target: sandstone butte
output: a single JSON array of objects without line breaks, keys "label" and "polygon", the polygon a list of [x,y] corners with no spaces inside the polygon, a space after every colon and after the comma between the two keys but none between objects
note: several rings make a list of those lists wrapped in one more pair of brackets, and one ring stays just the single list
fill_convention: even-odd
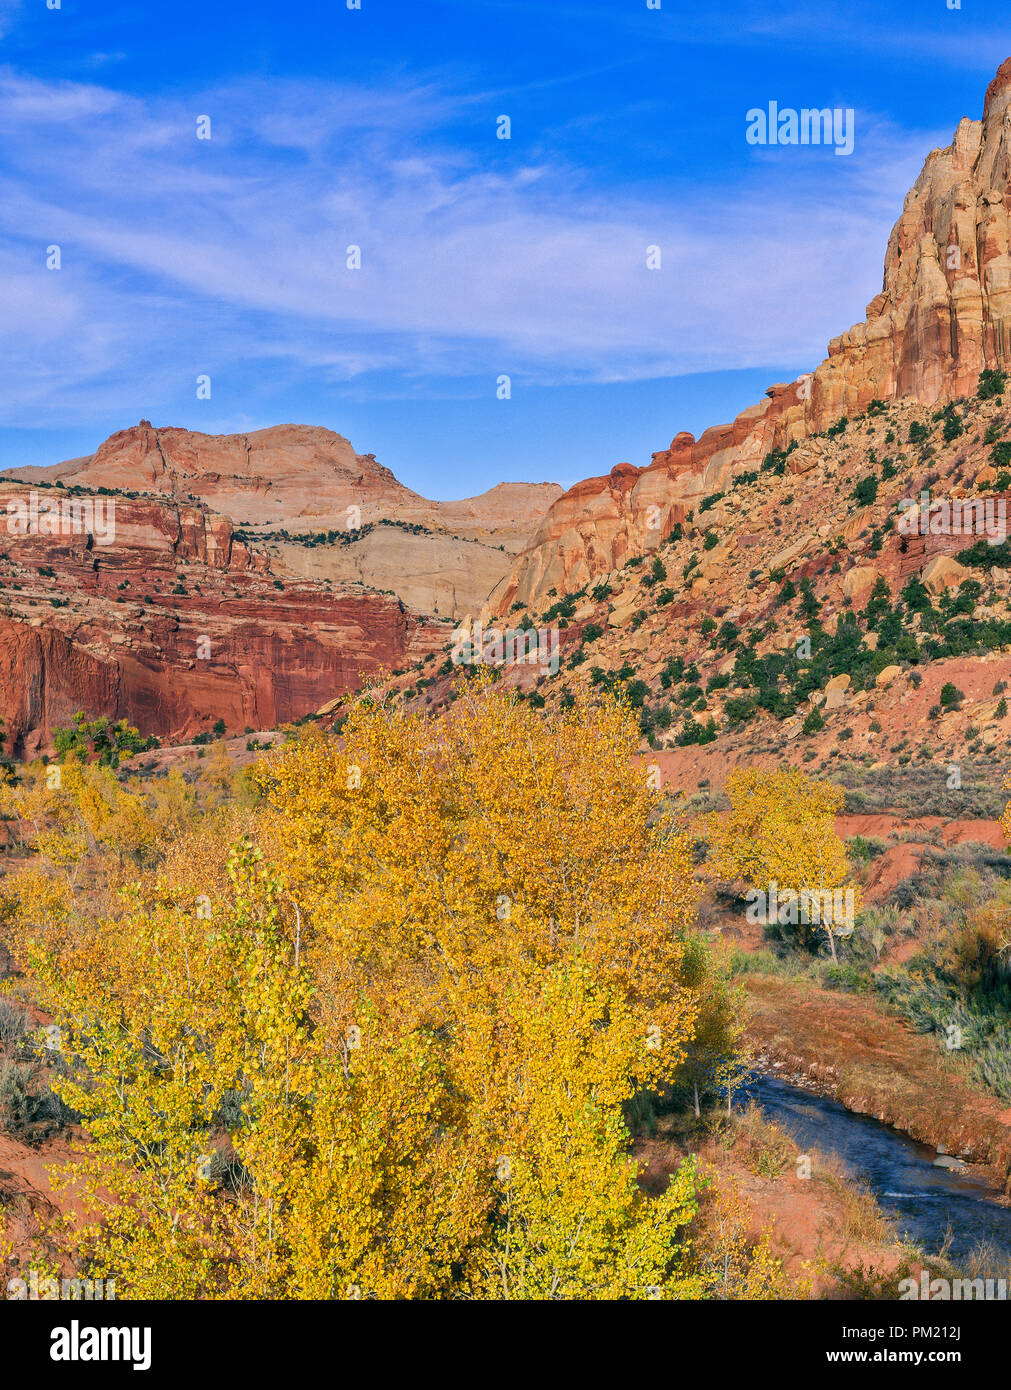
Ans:
[{"label": "sandstone butte", "polygon": [[[46,747],[54,727],[68,723],[75,711],[126,718],[146,734],[180,737],[207,730],[220,717],[230,731],[269,728],[316,710],[323,702],[444,645],[452,617],[478,606],[561,489],[551,484],[502,484],[482,496],[458,502],[431,502],[408,489],[370,455],[357,455],[345,438],[321,428],[285,424],[246,435],[212,436],[142,423],[113,435],[92,456],[45,468],[24,468],[0,474],[0,705],[6,753],[26,756]],[[34,487],[40,499],[102,495],[116,506],[111,545],[85,535],[11,534],[11,500],[27,498]],[[307,546],[303,538],[331,530],[344,532],[343,543]]]},{"label": "sandstone butte", "polygon": [[[703,497],[719,492],[735,473],[758,469],[767,453],[820,433],[841,418],[861,414],[873,400],[912,399],[929,405],[973,394],[982,369],[1008,367],[1011,353],[1011,59],[1007,59],[987,89],[982,120],[962,119],[949,146],[930,153],[891,233],[886,251],[882,291],[867,306],[865,320],[830,342],[827,357],[809,375],[769,387],[762,401],[743,411],[732,423],[709,428],[697,439],[683,431],[644,468],[621,462],[608,475],[578,482],[553,504],[528,547],[491,594],[482,616],[507,614],[515,602],[538,609],[551,589],[560,594],[579,590],[595,577],[619,569],[627,558],[653,550]],[[803,472],[803,454],[791,457],[791,470]]]},{"label": "sandstone butte", "polygon": [[[179,428],[155,428],[144,419],[138,425],[113,434],[93,455],[49,467],[9,470],[22,480],[140,492],[181,502],[200,502],[229,519],[290,572],[311,579],[356,582],[392,593],[424,611],[454,618],[477,608],[508,568],[512,556],[524,548],[548,507],[563,491],[557,484],[503,483],[478,496],[460,501],[430,501],[405,486],[371,454],[357,454],[347,439],[324,427],[286,424],[244,434],[210,435]],[[296,540],[329,531],[350,532],[362,528],[352,544],[310,546]]]}]

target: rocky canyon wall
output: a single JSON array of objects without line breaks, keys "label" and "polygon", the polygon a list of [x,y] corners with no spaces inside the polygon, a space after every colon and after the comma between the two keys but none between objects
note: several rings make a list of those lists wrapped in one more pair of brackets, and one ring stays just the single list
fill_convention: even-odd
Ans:
[{"label": "rocky canyon wall", "polygon": [[[872,401],[911,397],[929,405],[973,393],[982,369],[1011,366],[1011,61],[1006,60],[987,90],[982,120],[962,119],[948,148],[930,153],[893,229],[886,250],[882,291],[867,305],[866,318],[830,342],[826,359],[795,382],[772,385],[761,402],[742,412],[733,423],[706,430],[699,439],[682,432],[643,469],[623,462],[606,475],[575,485],[552,505],[531,544],[491,594],[484,616],[507,613],[514,605],[540,607],[550,590],[569,593],[656,546],[703,496],[720,491],[732,473],[757,469],[768,452],[818,435],[841,417],[859,415]],[[802,447],[789,460],[795,473],[805,469]]]}]

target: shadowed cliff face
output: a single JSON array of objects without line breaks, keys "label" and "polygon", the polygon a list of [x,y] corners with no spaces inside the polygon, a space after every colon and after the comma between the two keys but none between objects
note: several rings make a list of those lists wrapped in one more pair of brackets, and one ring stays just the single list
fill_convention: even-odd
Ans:
[{"label": "shadowed cliff face", "polygon": [[[359,687],[363,680],[426,654],[444,640],[445,626],[405,606],[395,596],[298,580],[276,580],[268,557],[235,538],[230,521],[196,506],[148,498],[115,497],[114,534],[105,545],[85,534],[10,534],[10,500],[28,498],[30,489],[0,482],[0,706],[8,753],[30,754],[47,745],[53,726],[69,723],[75,710],[126,718],[148,735],[195,734],[222,717],[230,731],[271,727],[315,710],[336,693]],[[38,499],[58,498],[60,489],[38,489]]]},{"label": "shadowed cliff face", "polygon": [[973,393],[981,370],[1011,365],[1011,59],[1007,59],[986,92],[983,120],[962,120],[949,147],[930,153],[887,243],[882,291],[868,304],[866,319],[831,341],[826,360],[796,382],[771,386],[764,400],[741,413],[733,423],[708,429],[699,439],[682,432],[642,470],[622,463],[606,477],[581,481],[553,504],[531,544],[491,595],[485,615],[507,613],[514,603],[540,605],[550,589],[572,593],[597,576],[619,568],[628,557],[654,549],[704,496],[720,491],[736,473],[756,470],[767,453],[823,431],[841,417],[859,414],[873,401],[910,397],[928,405]]}]

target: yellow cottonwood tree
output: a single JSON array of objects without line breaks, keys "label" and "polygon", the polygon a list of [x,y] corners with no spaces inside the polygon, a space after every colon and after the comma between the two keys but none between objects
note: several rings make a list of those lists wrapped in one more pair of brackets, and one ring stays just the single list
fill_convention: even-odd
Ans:
[{"label": "yellow cottonwood tree", "polygon": [[[794,893],[811,895],[816,901],[834,890],[852,891],[853,914],[860,910],[860,888],[851,882],[851,871],[844,844],[835,831],[834,821],[844,805],[845,791],[827,782],[816,782],[799,769],[790,767],[774,771],[759,768],[735,769],[728,778],[726,788],[731,807],[726,814],[715,813],[708,818],[711,872],[715,878],[725,880],[742,878],[763,892],[773,883]],[[836,956],[837,921],[830,915],[823,923],[834,960]]]},{"label": "yellow cottonwood tree", "polygon": [[707,1197],[698,1239],[700,1276],[709,1294],[725,1300],[743,1301],[809,1298],[812,1293],[811,1280],[806,1273],[791,1276],[784,1268],[782,1260],[772,1251],[772,1230],[768,1227],[755,1236],[755,1214],[738,1178],[731,1173],[709,1174],[704,1174]]},{"label": "yellow cottonwood tree", "polygon": [[350,965],[388,993],[387,1007],[442,1025],[461,1020],[496,983],[578,955],[635,1005],[643,1036],[655,1042],[641,1059],[643,1082],[677,1066],[698,1005],[690,990],[681,986],[684,935],[697,903],[689,839],[674,823],[636,760],[638,736],[631,714],[615,705],[581,705],[551,722],[488,685],[467,690],[438,723],[378,705],[362,704],[351,715],[339,744],[311,735],[270,761],[262,782],[272,807],[263,832],[303,918],[320,974],[338,979]]},{"label": "yellow cottonwood tree", "polygon": [[[28,963],[58,1021],[65,1066],[52,1083],[66,1103],[78,1110],[91,1141],[80,1159],[60,1172],[82,1200],[87,1218],[65,1236],[76,1256],[133,1297],[346,1297],[352,1285],[381,1297],[432,1295],[462,1255],[451,1219],[469,1188],[459,1180],[452,1107],[438,1064],[419,1040],[397,1054],[384,1039],[356,1050],[354,1065],[345,1068],[332,1040],[315,1030],[310,1010],[312,984],[282,919],[275,877],[248,848],[232,858],[236,894],[207,920],[165,885],[115,922],[65,942],[28,947]],[[464,1211],[458,1224],[466,1237],[478,1220]]]},{"label": "yellow cottonwood tree", "polygon": [[636,1166],[628,1155],[628,1133],[622,1121],[620,1103],[631,1095],[627,1058],[637,1050],[635,1010],[595,982],[591,969],[582,961],[549,967],[535,992],[515,991],[505,1004],[512,1017],[509,1103],[496,1141],[502,1151],[495,1159],[495,1193],[489,1237],[475,1252],[470,1279],[475,1295],[502,1299],[673,1298],[698,1296],[700,1285],[692,1273],[686,1229],[696,1210],[693,1163],[684,1162],[661,1197],[647,1197],[637,1182]]},{"label": "yellow cottonwood tree", "polygon": [[84,1194],[88,1217],[66,1236],[78,1258],[132,1297],[483,1298],[687,1297],[698,1290],[687,1229],[695,1210],[693,1168],[684,1165],[660,1199],[640,1190],[621,1108],[641,1087],[672,1084],[685,1064],[701,1019],[733,1049],[735,1031],[710,1016],[732,1007],[691,927],[697,893],[689,840],[646,780],[633,716],[617,706],[580,704],[555,724],[487,684],[468,688],[438,722],[363,700],[337,739],[310,729],[260,768],[263,804],[222,875],[214,829],[204,855],[166,854],[162,873],[119,882],[120,906],[100,917],[69,911],[65,931],[24,923],[18,953],[62,1033],[56,1089],[79,1112],[92,1143],[67,1178]]}]

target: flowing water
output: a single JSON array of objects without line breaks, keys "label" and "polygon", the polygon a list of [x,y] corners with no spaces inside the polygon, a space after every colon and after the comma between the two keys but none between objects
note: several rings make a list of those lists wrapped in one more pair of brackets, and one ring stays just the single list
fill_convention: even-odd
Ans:
[{"label": "flowing water", "polygon": [[794,1137],[802,1153],[809,1147],[839,1157],[853,1175],[863,1179],[899,1233],[930,1254],[938,1252],[951,1232],[946,1254],[957,1264],[982,1242],[1011,1260],[1011,1210],[993,1201],[993,1191],[971,1166],[957,1173],[935,1165],[936,1151],[871,1118],[851,1112],[839,1103],[810,1093],[771,1076],[756,1073],[736,1095],[737,1106],[751,1097],[769,1117]]}]

